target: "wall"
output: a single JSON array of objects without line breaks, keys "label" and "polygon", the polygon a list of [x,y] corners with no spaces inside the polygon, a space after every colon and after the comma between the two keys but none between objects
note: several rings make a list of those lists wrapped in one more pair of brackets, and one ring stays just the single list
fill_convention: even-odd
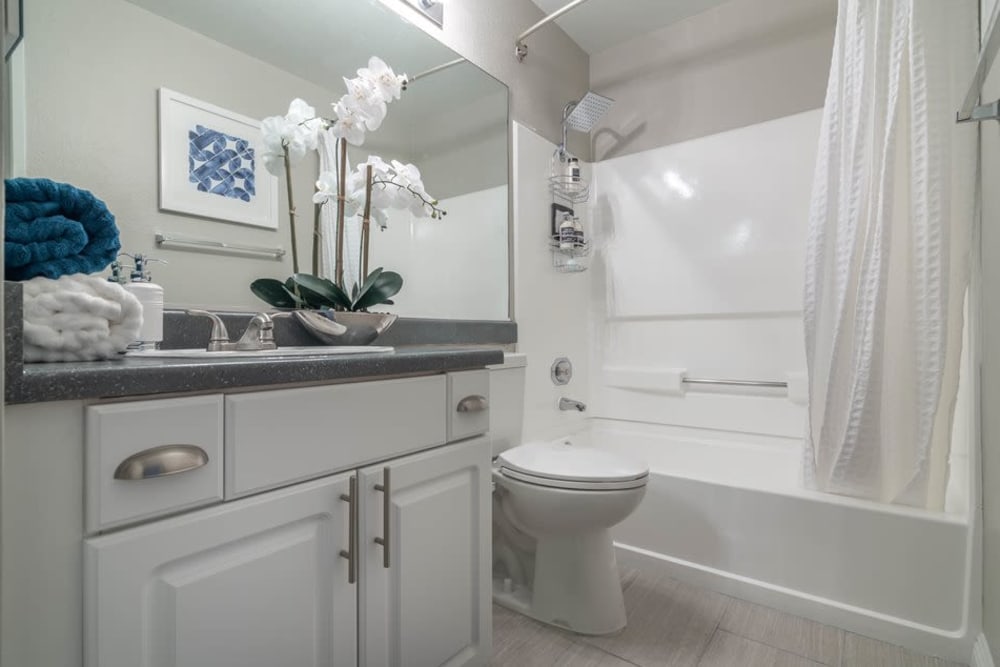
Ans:
[{"label": "wall", "polygon": [[[263,304],[249,293],[248,283],[260,276],[282,277],[291,273],[291,253],[283,261],[154,249],[153,234],[158,231],[250,245],[290,247],[287,229],[273,231],[161,212],[157,208],[157,89],[162,85],[257,119],[282,111],[295,95],[315,102],[341,94],[339,79],[333,93],[120,0],[40,0],[25,5],[27,32],[25,135],[28,148],[23,174],[68,181],[95,192],[105,199],[118,218],[124,250],[150,253],[171,261],[167,266],[155,266],[154,278],[166,287],[167,305],[257,309]],[[556,135],[563,104],[587,87],[588,59],[557,27],[544,30],[530,62],[519,66],[513,56],[513,35],[542,15],[529,0],[520,0],[515,7],[452,5],[445,32],[427,29],[512,86],[513,115]],[[506,118],[496,153],[492,137],[478,130],[474,141],[467,136],[427,171],[432,184],[443,163],[459,155],[476,160],[483,168],[467,171],[472,178],[453,179],[433,192],[442,198],[497,185],[506,175]],[[296,170],[296,209],[301,212],[298,228],[300,267],[307,271],[311,234],[311,193],[315,170],[306,163]],[[233,72],[252,72],[253,85],[246,85],[247,78],[231,76]],[[409,9],[399,1],[389,5],[406,16]],[[278,215],[284,220],[287,207],[282,192]],[[409,16],[416,24],[428,28],[425,18]],[[499,274],[492,279],[501,286],[507,276]],[[507,262],[500,262],[498,273],[506,274]],[[162,53],[150,45],[170,45]],[[508,317],[507,307],[493,317]],[[455,130],[460,124],[450,121],[447,128]],[[473,110],[459,110],[485,119]],[[73,128],[70,140],[63,128]],[[74,156],[65,149],[72,142]],[[472,317],[473,313],[445,314]]]},{"label": "wall", "polygon": [[732,0],[707,11],[591,56],[591,87],[618,101],[593,134],[593,159],[597,161],[752,124],[823,106],[836,18],[836,0]]},{"label": "wall", "polygon": [[[555,438],[581,429],[588,414],[557,410],[557,402],[561,396],[589,402],[589,344],[591,321],[588,299],[590,272],[560,273],[553,269],[549,242],[551,196],[548,190],[549,163],[556,145],[516,122],[513,129],[514,199],[514,272],[515,318],[518,323],[518,351],[527,354],[524,436],[525,441]],[[574,365],[574,376],[568,385],[557,387],[550,380],[550,365],[558,357],[568,357]]]},{"label": "wall", "polygon": [[[1000,124],[993,122],[980,123],[982,168],[981,177],[982,209],[981,268],[982,272],[981,331],[982,350],[981,369],[981,442],[983,537],[983,629],[996,663],[1000,665],[1000,414],[995,408],[1000,402],[1000,304],[995,296],[1000,286],[1000,191],[994,186],[1000,179]],[[1000,95],[1000,62],[996,62],[983,90],[982,101],[993,101]],[[981,6],[981,16],[984,24],[991,15],[995,3],[991,0],[984,0]]]},{"label": "wall", "polygon": [[[253,245],[290,247],[286,227],[273,231],[158,211],[158,152],[157,89],[163,86],[256,119],[283,112],[289,100],[297,96],[316,100],[333,98],[330,92],[120,0],[35,0],[25,4],[26,120],[26,174],[70,182],[98,194],[116,215],[125,252],[147,252],[172,262],[166,265],[153,265],[155,280],[166,287],[165,301],[173,305],[210,304],[217,307],[258,308],[263,304],[249,293],[248,284],[261,276],[281,277],[291,273],[290,252],[284,261],[156,250],[152,235],[157,231]],[[308,212],[316,167],[303,164],[296,177],[297,208]],[[299,227],[300,258],[308,260],[311,237],[311,216],[302,216]],[[170,53],[156,58],[156,49],[169,45]],[[287,211],[287,203],[282,192],[279,211]],[[233,72],[247,73],[234,78]]]},{"label": "wall", "polygon": [[[556,144],[560,139],[563,107],[570,101],[578,99],[588,90],[589,74],[589,57],[554,22],[528,38],[529,55],[521,64],[514,58],[514,40],[517,35],[544,17],[543,12],[530,0],[467,0],[445,3],[444,29],[438,27],[401,0],[379,0],[508,86],[511,94],[511,118]],[[571,137],[571,149],[583,158],[590,157],[585,134]]]},{"label": "wall", "polygon": [[[594,413],[597,417],[801,439],[805,421],[804,398],[798,388],[805,369],[801,314],[806,225],[821,112],[816,110],[600,162],[594,167],[597,192],[594,219],[599,254],[594,269],[593,309],[599,321],[592,368]],[[679,382],[682,376],[788,381],[795,385],[789,395],[772,390],[690,386]]]},{"label": "wall", "polygon": [[[499,320],[508,318],[508,291],[497,289],[497,275],[483,268],[507,264],[508,217],[507,212],[507,186],[498,186],[442,200],[439,205],[449,213],[443,219],[415,218],[406,211],[390,211],[386,231],[372,230],[370,236],[370,268],[381,266],[397,271],[404,277],[404,285],[396,304],[383,309],[403,316],[448,318],[458,311],[467,319]],[[421,247],[435,247],[433,258],[417,252]]]}]

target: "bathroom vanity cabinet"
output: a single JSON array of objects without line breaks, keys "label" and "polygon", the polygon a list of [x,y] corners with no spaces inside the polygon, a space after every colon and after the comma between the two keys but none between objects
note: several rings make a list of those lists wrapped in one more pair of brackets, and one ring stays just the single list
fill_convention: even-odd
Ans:
[{"label": "bathroom vanity cabinet", "polygon": [[[72,489],[49,489],[61,508],[54,525],[4,527],[5,537],[32,541],[5,551],[4,572],[24,570],[26,577],[4,592],[3,657],[12,663],[117,667],[153,664],[233,666],[486,665],[490,654],[490,461],[487,371],[478,370],[428,376],[282,389],[127,401],[10,406],[7,415],[10,436],[34,440],[42,450],[26,455],[29,443],[8,442],[15,463],[44,468],[47,453],[63,437],[63,448],[84,452]],[[157,459],[165,447],[181,444],[205,452],[187,471],[170,474],[170,458]],[[115,479],[123,461],[144,461],[145,479]],[[5,489],[3,498],[24,502],[42,489]],[[62,467],[75,456],[68,452],[52,479],[67,481],[73,474]],[[85,498],[83,510],[69,506],[74,490]],[[73,539],[63,534],[77,518]],[[33,550],[50,550],[31,563]],[[30,607],[24,617],[16,614],[21,604]],[[38,421],[48,406],[48,421]]]}]

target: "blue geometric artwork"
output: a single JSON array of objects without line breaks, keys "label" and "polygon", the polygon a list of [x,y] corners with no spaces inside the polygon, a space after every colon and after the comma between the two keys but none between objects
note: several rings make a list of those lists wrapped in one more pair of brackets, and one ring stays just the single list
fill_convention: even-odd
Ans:
[{"label": "blue geometric artwork", "polygon": [[189,181],[194,184],[199,191],[250,202],[255,196],[255,161],[254,150],[247,140],[199,125],[189,131]]}]

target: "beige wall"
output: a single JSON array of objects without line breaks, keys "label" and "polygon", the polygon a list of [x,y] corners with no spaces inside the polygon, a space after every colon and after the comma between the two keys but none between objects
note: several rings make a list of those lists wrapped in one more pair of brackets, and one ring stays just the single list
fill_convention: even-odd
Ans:
[{"label": "beige wall", "polygon": [[[518,63],[514,56],[514,38],[545,15],[531,0],[466,0],[445,3],[444,29],[439,28],[401,0],[380,0],[387,6],[393,9],[510,87],[512,119],[537,132],[550,141],[557,143],[561,137],[562,110],[569,101],[578,99],[588,90],[589,58],[557,25],[550,24],[527,39],[529,54],[523,63]],[[589,156],[585,134],[576,134],[571,140],[571,149],[583,157]]]},{"label": "beige wall", "polygon": [[[995,407],[1000,404],[1000,301],[996,298],[1000,285],[1000,192],[995,185],[1000,179],[1000,123],[985,122],[980,125],[982,141],[982,235],[981,252],[982,274],[982,320],[981,415],[983,522],[983,629],[996,663],[1000,664],[1000,413]],[[983,100],[991,101],[1000,96],[1000,62],[996,62],[983,91]],[[984,21],[989,17],[993,2],[984,0],[982,15]]]},{"label": "beige wall", "polygon": [[[153,240],[156,231],[249,245],[291,247],[285,224],[278,232],[158,211],[157,183],[157,88],[166,87],[256,119],[282,112],[294,96],[314,101],[335,98],[342,90],[331,92],[121,0],[33,0],[25,6],[26,34],[24,140],[27,148],[23,174],[63,180],[93,191],[108,203],[121,228],[123,251],[148,253],[171,261],[170,265],[154,265],[154,280],[165,287],[167,305],[257,309],[263,304],[249,293],[248,283],[261,276],[285,277],[292,271],[290,253],[283,261],[156,249]],[[519,66],[513,56],[513,35],[542,15],[529,0],[518,0],[503,7],[487,1],[449,4],[445,35],[421,17],[407,17],[511,86],[513,116],[532,126],[541,125],[549,136],[557,134],[562,106],[587,88],[588,59],[557,27],[543,31],[528,63]],[[300,270],[307,270],[311,241],[311,194],[315,168],[296,169],[296,207],[301,213],[298,227]],[[504,175],[502,154],[479,162],[484,168],[474,172],[494,186]],[[279,219],[286,219],[287,204],[282,186]],[[439,198],[462,191],[455,188],[440,188]],[[409,11],[400,1],[389,5]]]},{"label": "beige wall", "polygon": [[702,13],[591,56],[591,88],[613,98],[617,102],[593,134],[593,158],[597,161],[753,124],[823,106],[836,21],[836,0],[733,0]]},{"label": "beige wall", "polygon": [[[290,254],[282,262],[266,259],[156,249],[153,234],[157,231],[250,245],[291,248],[286,224],[275,231],[163,212],[158,210],[158,89],[163,86],[253,118],[283,113],[293,97],[317,100],[333,98],[332,93],[121,0],[34,0],[25,4],[25,113],[26,175],[64,181],[95,192],[116,215],[124,251],[148,253],[171,262],[166,265],[151,265],[155,282],[164,286],[167,304],[257,309],[263,304],[248,291],[251,280],[262,276],[284,277],[291,272]],[[297,209],[310,213],[315,167],[295,170]],[[299,225],[300,268],[310,253],[311,215],[305,215]],[[282,187],[278,216],[286,221],[287,204]]]}]

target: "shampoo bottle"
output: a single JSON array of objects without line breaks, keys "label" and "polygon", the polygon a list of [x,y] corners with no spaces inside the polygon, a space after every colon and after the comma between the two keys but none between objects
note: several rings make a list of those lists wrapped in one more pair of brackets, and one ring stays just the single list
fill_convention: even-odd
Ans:
[{"label": "shampoo bottle", "polygon": [[143,320],[138,339],[129,347],[133,349],[156,349],[163,340],[163,315],[164,291],[162,287],[151,282],[151,276],[146,265],[151,261],[164,261],[147,257],[141,254],[133,255],[134,267],[130,275],[130,281],[123,287],[137,297],[142,306]]},{"label": "shampoo bottle", "polygon": [[575,230],[573,222],[574,219],[571,213],[564,213],[563,218],[558,228],[558,237],[560,249],[573,249],[575,241]]}]

